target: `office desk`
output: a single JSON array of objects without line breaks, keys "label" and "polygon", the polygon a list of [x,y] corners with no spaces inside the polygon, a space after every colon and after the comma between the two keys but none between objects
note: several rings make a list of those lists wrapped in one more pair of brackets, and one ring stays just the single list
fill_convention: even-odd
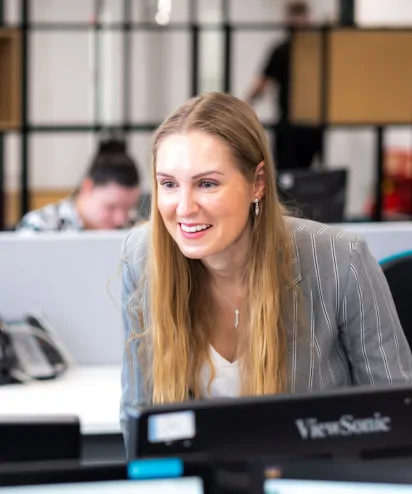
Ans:
[{"label": "office desk", "polygon": [[38,415],[76,415],[80,421],[83,440],[83,447],[82,458],[86,461],[92,460],[97,461],[101,460],[124,459],[124,448],[119,423],[119,411],[121,390],[119,366],[80,367],[72,369],[56,380],[0,386],[0,416]]}]

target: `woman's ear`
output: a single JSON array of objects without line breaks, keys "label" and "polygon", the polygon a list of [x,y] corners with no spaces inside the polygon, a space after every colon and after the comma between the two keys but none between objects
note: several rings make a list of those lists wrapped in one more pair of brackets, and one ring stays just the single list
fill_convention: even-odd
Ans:
[{"label": "woman's ear", "polygon": [[257,198],[260,201],[263,197],[265,193],[266,183],[266,178],[265,165],[264,160],[257,165],[255,172],[254,185],[254,191],[253,200]]}]

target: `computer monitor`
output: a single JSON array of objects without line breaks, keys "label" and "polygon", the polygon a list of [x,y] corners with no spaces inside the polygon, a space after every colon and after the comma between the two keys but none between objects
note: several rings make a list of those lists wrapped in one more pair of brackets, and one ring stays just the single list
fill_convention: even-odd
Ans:
[{"label": "computer monitor", "polygon": [[361,494],[412,494],[412,478],[410,466],[398,466],[393,463],[380,464],[340,463],[306,462],[302,463],[281,464],[273,463],[260,466],[254,487],[254,492],[262,494],[348,494],[352,493]]},{"label": "computer monitor", "polygon": [[281,458],[295,457],[338,456],[342,455],[368,458],[404,455],[412,452],[412,424],[411,420],[412,386],[381,387],[361,386],[320,393],[289,394],[235,399],[220,399],[191,401],[179,404],[149,407],[138,410],[130,409],[130,440],[128,448],[130,457],[180,456],[184,458],[205,454],[215,458],[247,459],[253,456],[275,456]]},{"label": "computer monitor", "polygon": [[318,171],[302,170],[279,171],[277,177],[279,194],[282,202],[293,211],[308,219],[326,223],[343,222],[346,198],[347,173],[347,169],[337,169],[335,170],[322,170]]},{"label": "computer monitor", "polygon": [[[5,463],[56,460],[75,460],[80,458],[81,450],[81,444],[80,421],[75,417],[67,416],[45,417],[19,416],[17,417],[0,417],[0,464]],[[0,391],[0,403],[1,401],[1,389]]]},{"label": "computer monitor", "polygon": [[0,466],[0,493],[5,494],[87,494],[95,493],[120,494],[156,494],[160,492],[164,494],[208,494],[208,483],[203,474],[171,476],[148,478],[134,478],[129,467],[124,464],[92,464],[88,465],[71,463],[49,463],[30,464],[11,469],[5,469]]}]

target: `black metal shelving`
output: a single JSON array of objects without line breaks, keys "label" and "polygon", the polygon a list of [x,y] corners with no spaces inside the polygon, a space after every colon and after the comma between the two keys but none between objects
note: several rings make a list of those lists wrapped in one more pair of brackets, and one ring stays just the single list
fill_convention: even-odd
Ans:
[{"label": "black metal shelving", "polygon": [[[199,22],[199,0],[189,0],[189,22],[173,22],[164,27],[151,22],[132,22],[132,0],[117,0],[123,3],[123,14],[122,21],[103,25],[100,21],[99,14],[103,0],[94,0],[95,22],[93,27],[87,22],[66,22],[62,23],[40,22],[32,22],[31,0],[20,0],[20,26],[22,34],[22,71],[21,84],[22,98],[21,117],[20,214],[26,213],[30,208],[30,173],[31,163],[29,149],[30,135],[41,133],[63,133],[86,132],[98,134],[105,131],[115,131],[122,134],[127,140],[131,132],[152,132],[161,122],[151,122],[137,123],[132,121],[130,106],[133,89],[131,81],[131,63],[133,56],[131,37],[133,32],[189,32],[191,47],[189,58],[189,81],[190,95],[195,95],[199,92],[201,76],[200,57],[200,33],[209,30],[217,30],[223,34],[223,46],[221,90],[225,92],[232,92],[233,54],[233,36],[238,31],[269,31],[284,30],[285,25],[278,22],[252,23],[248,22],[238,23],[231,22],[229,0],[221,0],[221,22],[212,24]],[[99,112],[94,115],[94,121],[90,125],[59,123],[35,125],[29,120],[30,57],[29,44],[30,34],[35,31],[74,32],[90,32],[91,28],[95,30],[96,42],[100,39],[101,30],[112,30],[123,33],[122,54],[123,60],[122,121],[119,125],[106,125],[102,124]],[[383,129],[377,129],[377,177],[375,191],[378,207],[374,219],[381,220],[383,167]],[[5,226],[5,182],[3,133],[0,131],[0,230]],[[342,24],[353,25],[354,0],[340,0]],[[0,0],[0,27],[4,19],[3,0]],[[97,89],[101,83],[98,68],[94,82]],[[272,122],[263,122],[266,129],[273,130],[276,125]],[[96,48],[95,61],[98,66],[98,48]],[[365,126],[374,126],[365,122]],[[357,126],[342,126],[352,128]],[[96,101],[95,108],[99,109]],[[96,95],[101,94],[95,90]]]},{"label": "black metal shelving", "polygon": [[[5,200],[5,178],[4,155],[4,137],[3,132],[0,131],[0,231],[4,229],[5,225],[5,207],[6,209]],[[0,0],[0,27],[2,27],[4,22],[4,1]]]}]

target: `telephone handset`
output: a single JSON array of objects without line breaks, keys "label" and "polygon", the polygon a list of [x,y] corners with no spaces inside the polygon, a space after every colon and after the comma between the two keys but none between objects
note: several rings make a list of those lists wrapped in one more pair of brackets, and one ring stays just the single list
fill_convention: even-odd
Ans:
[{"label": "telephone handset", "polygon": [[30,314],[20,321],[7,322],[0,320],[0,384],[6,384],[36,380],[52,379],[62,374],[65,370],[73,365],[73,360],[68,352],[44,317]]}]

